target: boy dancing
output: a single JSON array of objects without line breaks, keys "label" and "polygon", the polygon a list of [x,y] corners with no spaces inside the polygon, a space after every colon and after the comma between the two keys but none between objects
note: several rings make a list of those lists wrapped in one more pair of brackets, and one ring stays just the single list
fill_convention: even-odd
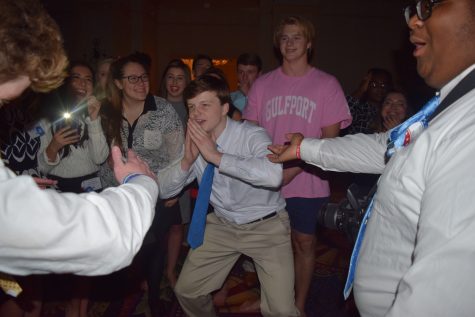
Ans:
[{"label": "boy dancing", "polygon": [[[189,111],[189,118],[185,146],[185,152],[182,160],[159,172],[161,198],[167,198],[178,194],[184,186],[197,178],[201,188],[199,195],[206,185],[206,178],[212,180],[210,202],[214,208],[214,212],[207,215],[202,243],[188,240],[193,248],[188,255],[174,290],[182,307],[190,317],[216,316],[210,293],[220,288],[232,267],[242,253],[254,259],[261,286],[261,313],[265,316],[298,316],[299,314],[294,304],[294,274],[289,221],[285,206],[285,202],[278,190],[282,180],[282,165],[270,163],[266,156],[269,152],[266,148],[272,141],[264,129],[246,122],[237,122],[226,118],[230,101],[228,84],[212,76],[201,76],[185,89],[184,95]],[[214,176],[209,177],[208,170],[214,171]],[[198,212],[195,208],[194,218],[198,216]],[[192,223],[189,231],[194,231]]]}]

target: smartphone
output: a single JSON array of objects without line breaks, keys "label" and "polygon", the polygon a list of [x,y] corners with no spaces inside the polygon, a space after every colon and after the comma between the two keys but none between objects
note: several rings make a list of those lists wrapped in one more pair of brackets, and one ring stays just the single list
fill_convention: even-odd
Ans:
[{"label": "smartphone", "polygon": [[55,133],[61,129],[65,127],[68,127],[76,130],[79,135],[80,131],[80,125],[79,121],[75,120],[74,118],[70,118],[66,119],[64,118],[62,118],[53,124],[53,130]]}]

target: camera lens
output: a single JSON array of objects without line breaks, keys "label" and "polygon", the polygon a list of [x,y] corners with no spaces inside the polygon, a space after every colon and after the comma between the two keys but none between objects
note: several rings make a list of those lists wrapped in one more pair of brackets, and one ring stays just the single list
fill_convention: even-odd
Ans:
[{"label": "camera lens", "polygon": [[332,203],[328,203],[324,205],[323,205],[319,212],[318,219],[318,223],[323,226],[330,229],[339,229],[339,222],[341,221],[337,220],[340,218],[339,211],[339,206],[336,204]]}]

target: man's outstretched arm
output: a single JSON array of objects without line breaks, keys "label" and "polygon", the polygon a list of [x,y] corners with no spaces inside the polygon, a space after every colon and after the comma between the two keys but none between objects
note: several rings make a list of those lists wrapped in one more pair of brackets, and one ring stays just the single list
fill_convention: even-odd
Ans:
[{"label": "man's outstretched arm", "polygon": [[155,205],[158,194],[158,188],[155,180],[147,165],[133,154],[129,153],[128,163],[123,163],[119,148],[113,148],[113,154],[116,177],[123,185],[107,189],[100,193],[69,194],[60,194],[53,190],[41,190],[30,176],[17,177],[0,162],[0,193],[2,197],[0,205],[0,271],[18,275],[57,273],[71,273],[81,275],[101,275],[110,273],[129,265],[142,243],[143,238],[151,224],[154,215]]}]

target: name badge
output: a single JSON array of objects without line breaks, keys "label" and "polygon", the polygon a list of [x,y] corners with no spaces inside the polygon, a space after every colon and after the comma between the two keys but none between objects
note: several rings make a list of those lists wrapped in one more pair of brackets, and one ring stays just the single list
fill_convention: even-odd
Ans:
[{"label": "name badge", "polygon": [[36,126],[29,130],[28,133],[32,138],[35,138],[43,136],[45,133],[44,129],[40,126],[42,125],[36,125]]},{"label": "name badge", "polygon": [[409,126],[407,130],[406,131],[403,146],[405,146],[412,142],[413,141],[423,132],[425,128],[423,123],[419,121],[418,121]]}]

